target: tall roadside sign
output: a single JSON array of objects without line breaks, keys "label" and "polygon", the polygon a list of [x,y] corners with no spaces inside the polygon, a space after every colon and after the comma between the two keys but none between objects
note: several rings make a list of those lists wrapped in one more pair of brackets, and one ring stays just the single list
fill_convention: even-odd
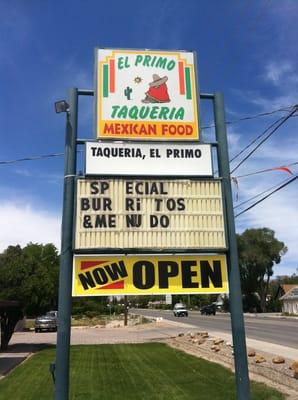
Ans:
[{"label": "tall roadside sign", "polygon": [[[56,400],[68,400],[71,296],[90,296],[163,294],[169,297],[173,294],[230,293],[232,329],[235,354],[237,400],[249,400],[249,386],[240,282],[230,180],[223,100],[221,94],[198,94],[194,53],[182,51],[96,49],[96,82],[95,91],[72,90],[70,111],[67,117],[65,182],[63,214],[61,263],[59,287],[59,327],[57,341]],[[77,107],[79,95],[95,95],[95,138],[88,140],[77,140]],[[212,101],[214,107],[216,143],[204,143],[199,128],[199,99]],[[76,177],[76,145],[85,143],[85,172]],[[213,164],[219,172],[215,178]]]}]

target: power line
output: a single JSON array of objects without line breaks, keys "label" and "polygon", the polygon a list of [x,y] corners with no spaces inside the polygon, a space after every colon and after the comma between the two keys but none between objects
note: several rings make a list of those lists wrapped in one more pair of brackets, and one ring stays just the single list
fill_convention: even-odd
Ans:
[{"label": "power line", "polygon": [[285,187],[294,181],[298,178],[297,176],[295,176],[289,180],[285,183],[280,186],[267,195],[262,198],[256,202],[239,213],[235,215],[235,218],[241,215],[254,207],[259,204],[263,201],[269,197],[273,194]]},{"label": "power line", "polygon": [[253,148],[248,154],[248,155],[243,158],[236,166],[231,172],[232,173],[242,165],[258,148],[276,132],[278,128],[282,125],[297,111],[298,107],[297,105],[295,105],[292,111],[286,116],[281,119],[283,120],[279,122],[272,131]]},{"label": "power line", "polygon": [[290,164],[286,165],[279,166],[266,169],[260,170],[243,175],[232,177],[237,179],[246,177],[255,175],[280,169],[287,169],[292,166],[297,165],[298,165],[298,161]]},{"label": "power line", "polygon": [[0,165],[11,164],[18,162],[29,161],[37,160],[42,159],[50,158],[55,157],[59,157],[64,155],[64,153],[52,153],[54,154],[49,154],[45,155],[35,156],[18,159],[5,161],[0,161]]},{"label": "power line", "polygon": [[287,178],[279,183],[259,193],[244,201],[238,204],[233,207],[235,209],[244,205],[266,193],[272,190],[273,190],[278,187],[282,184],[287,182],[292,178]]},{"label": "power line", "polygon": [[259,135],[255,138],[247,145],[240,151],[228,161],[231,163],[232,162],[242,154],[251,146],[266,133],[278,123],[285,117],[281,117],[270,125]]},{"label": "power line", "polygon": [[[257,114],[243,117],[230,121],[226,121],[227,125],[236,123],[242,121],[249,120],[257,118],[274,114],[278,112],[287,111],[293,107],[297,107],[297,105],[288,106],[267,112]],[[12,164],[14,163],[26,161],[31,161],[50,158],[63,156],[65,153],[52,153],[54,154],[49,154],[36,156],[32,156],[18,159],[4,161],[0,161],[0,165]],[[244,151],[254,143],[271,128],[285,117],[281,117],[267,128],[263,133],[256,138],[248,145],[230,160],[231,162],[244,152]],[[214,125],[205,126],[201,127],[201,130],[206,129],[213,128],[216,126]],[[292,116],[297,118],[298,116]],[[79,149],[78,152],[82,152]]]},{"label": "power line", "polygon": [[[257,118],[274,114],[278,112],[287,111],[293,107],[295,106],[293,105],[289,105],[291,106],[285,106],[271,111],[243,117],[230,121],[226,121],[227,125],[235,123],[242,121],[249,120]],[[49,158],[55,157],[59,157],[64,155],[64,153],[52,153],[54,154],[49,154],[36,156],[32,156],[19,159],[3,161],[0,161],[0,165],[11,164],[18,162],[29,161],[30,161]],[[211,125],[202,127],[201,126],[201,130],[215,127],[215,125]],[[279,121],[285,117],[282,117],[278,120],[266,130],[266,131],[272,126]],[[230,162],[234,160],[234,159],[239,156],[237,154],[232,160],[231,158]],[[259,137],[254,140],[256,140],[260,137],[262,136],[260,135]],[[239,155],[241,154],[240,152]]]},{"label": "power line", "polygon": [[277,109],[269,112],[265,112],[249,116],[244,117],[230,121],[227,122],[227,124],[231,124],[242,121],[249,120],[257,118],[274,114],[278,112],[284,112],[289,111],[289,108],[293,107],[293,105]]},{"label": "power line", "polygon": [[[280,112],[284,112],[288,111],[295,105],[291,105],[289,106],[285,106],[285,107],[274,110],[267,112],[260,113],[252,115],[245,116],[240,118],[229,121],[226,121],[226,125],[228,125],[243,121],[255,119],[261,117],[267,116]],[[208,125],[201,127],[201,130],[213,128],[216,126],[213,123],[212,125]]]},{"label": "power line", "polygon": [[[18,159],[4,161],[0,161],[0,165],[13,164],[18,162],[29,161],[33,161],[43,159],[58,157],[64,156],[64,153],[54,153],[50,154],[36,156],[32,156]],[[82,152],[82,150],[77,150],[77,154],[78,153]]]}]

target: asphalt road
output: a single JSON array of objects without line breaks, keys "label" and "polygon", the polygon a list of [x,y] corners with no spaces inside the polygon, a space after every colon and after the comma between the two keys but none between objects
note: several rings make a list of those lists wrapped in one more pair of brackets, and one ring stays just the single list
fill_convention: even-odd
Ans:
[{"label": "asphalt road", "polygon": [[[246,336],[249,338],[298,349],[298,320],[294,320],[290,319],[273,317],[264,317],[260,315],[256,317],[245,317],[245,326]],[[149,310],[132,309],[131,312],[147,316],[160,317],[172,321],[177,321],[196,326],[201,330],[231,333],[231,323],[229,314],[218,313],[214,316],[203,316],[198,312],[194,311],[190,311],[188,317],[174,317],[172,311]]]}]

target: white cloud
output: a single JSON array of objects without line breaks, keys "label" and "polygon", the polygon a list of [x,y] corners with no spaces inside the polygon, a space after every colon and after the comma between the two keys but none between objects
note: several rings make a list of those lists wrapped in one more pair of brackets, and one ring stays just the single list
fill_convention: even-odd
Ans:
[{"label": "white cloud", "polygon": [[289,61],[286,61],[282,62],[271,62],[265,66],[265,73],[264,78],[270,82],[277,86],[287,83],[291,81],[297,82],[297,76],[295,73],[294,67]]},{"label": "white cloud", "polygon": [[230,126],[227,130],[228,147],[229,149],[230,157],[241,149],[242,149],[243,145],[243,144],[240,143],[242,136],[240,133],[236,132],[235,128],[234,128]]},{"label": "white cloud", "polygon": [[0,251],[5,250],[10,245],[18,245],[25,246],[28,242],[39,243],[54,243],[57,248],[60,249],[60,231],[61,219],[58,215],[50,214],[44,210],[38,210],[32,205],[28,203],[26,204],[9,202],[5,203],[2,203],[0,209],[1,232],[0,243]]},{"label": "white cloud", "polygon": [[16,168],[14,171],[15,174],[22,176],[25,178],[30,178],[30,179],[34,178],[37,179],[42,180],[44,184],[47,183],[49,184],[62,185],[63,179],[63,171],[61,171],[61,174],[55,173],[44,172],[22,168]]},{"label": "white cloud", "polygon": [[[281,264],[277,265],[274,270],[276,275],[293,274],[298,266],[298,248],[297,243],[298,239],[297,232],[298,210],[296,205],[297,191],[297,187],[298,181],[296,180],[288,186],[276,193],[247,212],[236,218],[237,227],[239,233],[248,228],[258,228],[267,227],[275,231],[277,239],[284,242],[288,248],[288,252],[282,259]],[[270,180],[260,176],[260,178],[254,179],[251,178],[251,182],[240,181],[240,191],[241,197],[240,201],[245,200],[265,190],[275,184]],[[236,215],[241,209],[236,208],[235,213]],[[252,203],[244,205],[243,209]]]},{"label": "white cloud", "polygon": [[276,93],[269,96],[265,96],[259,91],[254,90],[244,91],[236,89],[232,89],[231,91],[235,96],[235,98],[250,104],[258,107],[258,112],[269,112],[285,108],[285,112],[293,105],[297,104],[297,85],[292,85],[292,87],[285,90],[281,92],[282,88]]}]

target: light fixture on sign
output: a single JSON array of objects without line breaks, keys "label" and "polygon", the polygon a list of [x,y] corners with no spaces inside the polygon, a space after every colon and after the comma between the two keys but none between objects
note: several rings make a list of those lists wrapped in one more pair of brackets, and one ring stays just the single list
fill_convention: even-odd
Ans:
[{"label": "light fixture on sign", "polygon": [[69,113],[70,107],[68,103],[64,100],[59,101],[55,102],[55,111],[56,113],[60,113],[64,112]]}]

